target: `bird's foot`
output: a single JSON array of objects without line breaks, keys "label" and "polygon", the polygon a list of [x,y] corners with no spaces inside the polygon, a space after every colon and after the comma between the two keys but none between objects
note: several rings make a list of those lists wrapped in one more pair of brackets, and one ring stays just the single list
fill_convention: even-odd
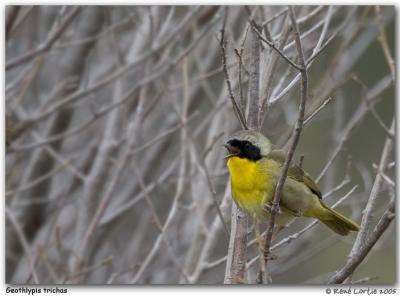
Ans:
[{"label": "bird's foot", "polygon": [[280,208],[279,204],[274,204],[273,202],[269,202],[265,204],[264,203],[264,208],[267,212],[271,213],[274,212],[278,214],[281,214],[282,212]]}]

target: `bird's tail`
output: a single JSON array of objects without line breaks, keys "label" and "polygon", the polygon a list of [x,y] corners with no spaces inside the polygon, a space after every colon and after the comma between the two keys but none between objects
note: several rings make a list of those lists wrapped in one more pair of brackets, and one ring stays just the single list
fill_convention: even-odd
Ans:
[{"label": "bird's tail", "polygon": [[332,230],[337,233],[343,236],[348,235],[350,231],[357,231],[361,228],[360,227],[357,223],[354,222],[350,219],[346,217],[334,210],[330,208],[321,202],[321,204],[324,209],[323,213],[318,217],[317,218]]}]

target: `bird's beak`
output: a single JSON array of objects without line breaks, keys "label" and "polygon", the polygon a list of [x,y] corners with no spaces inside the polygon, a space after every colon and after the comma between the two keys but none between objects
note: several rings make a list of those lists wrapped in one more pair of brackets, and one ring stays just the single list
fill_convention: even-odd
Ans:
[{"label": "bird's beak", "polygon": [[230,158],[230,157],[238,155],[240,153],[240,149],[236,147],[231,145],[228,143],[227,143],[223,145],[228,151],[229,154],[224,158]]}]

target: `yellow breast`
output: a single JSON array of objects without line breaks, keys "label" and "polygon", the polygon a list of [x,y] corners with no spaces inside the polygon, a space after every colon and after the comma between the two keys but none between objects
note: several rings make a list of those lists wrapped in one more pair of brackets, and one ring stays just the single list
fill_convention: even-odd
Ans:
[{"label": "yellow breast", "polygon": [[244,158],[234,157],[230,157],[227,164],[230,173],[231,179],[232,196],[238,206],[251,215],[256,215],[260,217],[265,215],[265,211],[262,209],[264,204],[273,198],[273,193],[275,181],[275,177],[271,172],[268,162],[262,161],[255,162]]}]

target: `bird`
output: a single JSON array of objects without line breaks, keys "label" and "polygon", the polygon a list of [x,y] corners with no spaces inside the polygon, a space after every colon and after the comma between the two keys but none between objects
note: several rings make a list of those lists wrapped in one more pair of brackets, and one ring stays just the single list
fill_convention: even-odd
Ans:
[{"label": "bird", "polygon": [[[230,176],[232,197],[238,207],[250,216],[261,221],[267,221],[271,211],[271,206],[276,186],[285,162],[286,156],[284,151],[276,148],[267,137],[260,132],[253,130],[243,130],[232,134],[224,145],[228,152],[227,158],[227,165]],[[304,217],[317,219],[336,233],[343,236],[347,235],[352,231],[358,231],[361,227],[355,222],[327,206],[322,200],[322,194],[312,177],[297,165],[293,164],[289,167],[279,203],[279,211],[276,216],[275,222],[279,229],[283,229],[297,217]]]}]

